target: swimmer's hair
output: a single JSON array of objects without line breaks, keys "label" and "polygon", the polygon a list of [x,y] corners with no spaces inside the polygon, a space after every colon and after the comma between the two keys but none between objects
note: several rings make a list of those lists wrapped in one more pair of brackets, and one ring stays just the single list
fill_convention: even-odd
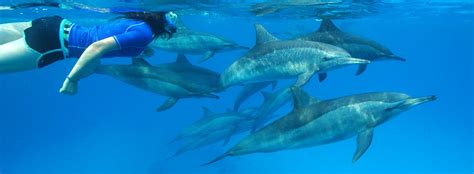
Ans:
[{"label": "swimmer's hair", "polygon": [[166,37],[166,35],[168,39],[172,37],[173,33],[177,32],[175,31],[177,30],[168,31],[164,28],[168,25],[168,20],[167,22],[166,17],[165,15],[169,12],[163,11],[156,11],[150,12],[145,11],[141,12],[129,12],[117,13],[122,15],[114,19],[128,19],[139,20],[144,22],[150,26],[155,39],[162,36]]}]

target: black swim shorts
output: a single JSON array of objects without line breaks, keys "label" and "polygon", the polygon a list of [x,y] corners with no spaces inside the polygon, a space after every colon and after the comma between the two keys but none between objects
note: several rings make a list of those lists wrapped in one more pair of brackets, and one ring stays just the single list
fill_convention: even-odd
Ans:
[{"label": "black swim shorts", "polygon": [[63,18],[58,16],[53,16],[49,17],[45,17],[33,20],[32,22],[32,26],[24,30],[25,40],[29,47],[42,54],[38,61],[38,67],[41,68],[52,63],[65,58],[64,45],[63,41],[60,36],[62,27]]}]

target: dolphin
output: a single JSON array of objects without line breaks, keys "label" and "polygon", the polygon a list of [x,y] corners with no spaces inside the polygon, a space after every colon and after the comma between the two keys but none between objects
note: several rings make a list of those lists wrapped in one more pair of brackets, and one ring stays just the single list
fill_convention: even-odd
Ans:
[{"label": "dolphin", "polygon": [[286,104],[290,102],[292,96],[290,88],[283,88],[273,93],[263,92],[261,92],[264,99],[263,103],[260,106],[256,112],[254,116],[256,119],[255,123],[252,128],[252,132],[259,128],[266,123],[273,117],[270,116]]},{"label": "dolphin", "polygon": [[150,45],[150,47],[172,52],[195,55],[203,55],[200,62],[204,62],[213,56],[217,52],[229,51],[243,49],[250,49],[247,47],[238,45],[237,43],[224,39],[223,37],[208,33],[195,31],[187,29],[180,19],[177,23],[178,28],[176,33],[174,33],[172,37],[168,39],[166,38],[159,38],[154,40]]},{"label": "dolphin", "polygon": [[[378,43],[374,41],[345,32],[339,29],[330,19],[324,18],[321,23],[320,27],[317,31],[297,37],[296,39],[304,40],[321,42],[337,46],[347,51],[351,56],[360,58],[365,59],[371,61],[386,60],[390,60],[405,61],[405,59],[395,55],[387,48]],[[358,69],[356,75],[362,74],[367,68],[367,64],[361,64]]]},{"label": "dolphin", "polygon": [[[183,145],[170,157],[167,159],[170,159],[182,154],[182,153],[200,148],[223,140],[223,145],[227,144],[232,136],[238,134],[246,132],[252,129],[255,123],[256,119],[253,117],[248,117],[248,119],[244,119],[240,122],[233,124],[229,125],[225,128],[218,130],[210,131],[203,135],[188,137],[188,141]],[[271,115],[272,118],[276,117],[276,115]]]},{"label": "dolphin", "polygon": [[261,16],[278,12],[278,11],[286,9],[301,9],[301,7],[316,6],[335,4],[341,3],[344,1],[342,0],[274,0],[265,2],[261,3],[258,3],[254,4],[251,8],[251,12],[255,13],[256,16]]},{"label": "dolphin", "polygon": [[215,131],[220,130],[226,129],[241,122],[245,120],[250,119],[251,115],[255,112],[254,108],[245,109],[241,111],[236,111],[228,110],[222,113],[217,113],[210,111],[207,107],[203,107],[203,117],[197,121],[181,130],[180,132],[169,144],[186,138],[193,137],[200,137],[206,135]]},{"label": "dolphin", "polygon": [[161,95],[170,97],[169,99],[158,108],[157,111],[163,111],[170,108],[181,98],[200,97],[214,98],[218,99],[219,97],[211,92],[219,91],[219,74],[210,70],[192,65],[189,62],[184,55],[179,54],[177,58],[176,62],[172,63],[153,66],[143,59],[139,58],[133,58],[133,63],[130,65],[100,65],[95,69],[95,73],[107,75],[139,88]]},{"label": "dolphin", "polygon": [[228,137],[232,136],[234,134],[240,133],[241,130],[239,130],[232,128],[225,128],[225,129],[213,131],[205,135],[194,137],[188,137],[188,141],[186,143],[179,147],[173,155],[166,159],[170,159],[180,155],[186,152],[200,148],[209,145],[216,143],[225,139]]},{"label": "dolphin", "polygon": [[269,81],[265,82],[262,82],[245,84],[245,85],[239,93],[234,103],[234,110],[239,110],[241,104],[251,96],[255,94],[257,92],[261,90],[271,84],[272,86],[272,90],[275,89],[276,85],[277,85],[277,81]]},{"label": "dolphin", "polygon": [[302,86],[308,82],[314,73],[321,73],[320,78],[325,76],[325,72],[345,65],[358,64],[366,64],[370,62],[362,59],[353,58],[345,51],[338,47],[323,43],[317,42],[298,40],[281,41],[273,36],[260,24],[255,24],[256,34],[256,45],[245,55],[230,65],[221,75],[221,86],[225,88],[233,85],[256,82],[270,81],[298,77],[295,86]]},{"label": "dolphin", "polygon": [[414,98],[402,93],[384,92],[360,94],[322,101],[309,103],[304,105],[299,97],[302,90],[293,87],[292,91],[294,99],[294,108],[292,112],[252,134],[244,138],[237,144],[225,153],[211,161],[203,165],[211,164],[227,156],[235,156],[260,152],[268,153],[282,150],[304,148],[327,144],[350,138],[357,135],[357,146],[356,151],[353,156],[353,163],[359,159],[370,146],[373,135],[373,129],[379,125],[393,118],[397,115],[409,109],[424,103],[436,100],[436,96],[430,96]]},{"label": "dolphin", "polygon": [[248,117],[247,119],[243,119],[239,122],[233,124],[227,125],[227,127],[221,129],[210,131],[205,134],[196,136],[187,137],[187,142],[183,145],[170,157],[167,159],[170,159],[182,154],[185,152],[193,150],[222,141],[223,141],[223,146],[227,144],[232,136],[238,134],[245,132],[251,129],[251,128],[254,123],[252,117]]}]

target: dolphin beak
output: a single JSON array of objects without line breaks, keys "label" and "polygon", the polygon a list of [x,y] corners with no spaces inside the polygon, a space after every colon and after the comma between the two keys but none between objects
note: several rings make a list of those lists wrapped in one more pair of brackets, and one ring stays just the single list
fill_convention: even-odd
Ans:
[{"label": "dolphin beak", "polygon": [[437,99],[438,98],[434,95],[432,95],[430,96],[421,97],[415,98],[411,98],[406,100],[403,105],[410,107],[416,106],[421,104],[433,101]]},{"label": "dolphin beak", "polygon": [[350,57],[348,58],[341,58],[338,60],[344,64],[350,65],[351,64],[368,64],[371,62],[368,60],[358,58],[354,58]]},{"label": "dolphin beak", "polygon": [[386,57],[393,60],[395,60],[405,62],[406,60],[407,59],[394,55],[390,55]]}]

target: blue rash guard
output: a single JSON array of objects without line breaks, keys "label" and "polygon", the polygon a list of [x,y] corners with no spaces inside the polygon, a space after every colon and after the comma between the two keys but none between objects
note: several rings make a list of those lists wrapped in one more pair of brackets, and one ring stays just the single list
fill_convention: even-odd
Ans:
[{"label": "blue rash guard", "polygon": [[142,52],[153,39],[153,34],[149,25],[142,21],[127,19],[121,19],[108,24],[92,27],[84,27],[77,25],[75,25],[71,28],[68,43],[69,57],[80,57],[88,46],[97,41],[113,36],[120,49],[109,52],[102,56],[103,58],[114,57],[130,57],[137,56],[142,53]]}]

